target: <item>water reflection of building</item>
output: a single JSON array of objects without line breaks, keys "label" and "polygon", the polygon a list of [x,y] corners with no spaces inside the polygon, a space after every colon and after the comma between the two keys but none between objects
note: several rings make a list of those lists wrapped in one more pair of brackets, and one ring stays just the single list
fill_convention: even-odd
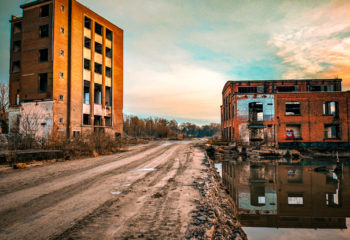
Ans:
[{"label": "water reflection of building", "polygon": [[[350,171],[350,166],[344,167],[342,176],[337,176],[336,174],[327,172],[315,172],[314,169],[321,165],[290,165],[285,163],[271,162],[261,162],[257,163],[249,162],[224,162],[222,170],[223,181],[237,205],[238,213],[238,218],[243,226],[257,227],[300,228],[346,228],[346,217],[350,217],[350,186],[342,183],[349,181]],[[329,168],[334,168],[336,165],[328,165]]]}]

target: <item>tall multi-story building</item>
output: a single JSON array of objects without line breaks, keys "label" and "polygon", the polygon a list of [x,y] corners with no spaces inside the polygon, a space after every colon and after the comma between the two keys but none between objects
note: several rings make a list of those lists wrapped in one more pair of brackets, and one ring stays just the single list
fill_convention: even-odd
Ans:
[{"label": "tall multi-story building", "polygon": [[12,16],[11,20],[10,89],[10,131],[18,130],[25,131],[30,128],[34,129],[36,135],[41,137],[58,136],[71,137],[98,131],[108,132],[118,135],[122,134],[123,118],[123,30],[81,4],[75,0],[37,0],[20,6],[23,10],[23,17]]},{"label": "tall multi-story building", "polygon": [[350,92],[342,92],[341,85],[341,79],[314,79],[312,80],[280,80],[258,81],[228,81],[223,88],[222,96],[223,103],[221,107],[221,129],[224,140],[242,143],[242,144],[255,145],[296,146],[300,145],[305,146],[350,146]]}]

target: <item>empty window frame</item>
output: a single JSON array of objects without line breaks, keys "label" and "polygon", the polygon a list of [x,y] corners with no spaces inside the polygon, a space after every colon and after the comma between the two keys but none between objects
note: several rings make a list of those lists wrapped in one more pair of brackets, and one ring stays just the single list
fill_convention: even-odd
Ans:
[{"label": "empty window frame", "polygon": [[249,121],[263,121],[263,104],[259,102],[253,102],[249,103]]},{"label": "empty window frame", "polygon": [[328,101],[323,103],[323,114],[325,115],[329,115],[338,116],[338,102],[332,101]]},{"label": "empty window frame", "polygon": [[22,22],[17,22],[13,24],[13,31],[14,33],[18,33],[21,32],[22,28]]},{"label": "empty window frame", "polygon": [[60,31],[63,35],[65,31],[66,30],[62,27],[60,27]]},{"label": "empty window frame", "polygon": [[47,92],[48,86],[48,73],[40,73],[39,76],[39,92]]},{"label": "empty window frame", "polygon": [[335,193],[326,193],[326,205],[332,207],[336,207],[340,206],[339,203],[339,197],[338,190],[337,188]]},{"label": "empty window frame", "polygon": [[49,5],[47,4],[48,5],[41,6],[40,9],[40,17],[45,17],[49,16]]},{"label": "empty window frame", "polygon": [[97,126],[102,126],[102,117],[97,115],[94,115],[94,125]]},{"label": "empty window frame", "polygon": [[42,62],[47,62],[48,60],[48,49],[42,49],[40,50],[39,51],[39,61]]},{"label": "empty window frame", "polygon": [[91,29],[91,22],[92,22],[90,18],[86,17],[84,17],[84,27],[88,29]]},{"label": "empty window frame", "polygon": [[96,63],[95,61],[95,73],[102,74],[102,64]]},{"label": "empty window frame", "polygon": [[112,122],[111,119],[112,121],[111,117],[105,117],[105,126],[112,126]]},{"label": "empty window frame", "polygon": [[238,87],[238,93],[257,93],[257,87]]},{"label": "empty window frame", "polygon": [[106,49],[106,54],[105,52],[106,56],[106,57],[111,58],[112,58],[112,50],[113,49],[106,47],[105,51]]},{"label": "empty window frame", "polygon": [[83,114],[83,124],[86,125],[90,125],[90,115],[88,114]]},{"label": "empty window frame", "polygon": [[95,42],[95,52],[100,53],[98,54],[102,54],[102,44],[101,44],[97,42]]},{"label": "empty window frame", "polygon": [[287,116],[300,115],[301,111],[300,113],[300,102],[286,102],[285,107],[286,105],[286,111],[285,115]]},{"label": "empty window frame", "polygon": [[59,95],[59,100],[62,101],[64,100],[64,96],[63,95]]},{"label": "empty window frame", "polygon": [[60,55],[63,56],[64,56],[64,50],[62,49],[60,49]]},{"label": "empty window frame", "polygon": [[94,103],[97,104],[102,104],[102,85],[100,84],[95,83],[94,88]]},{"label": "empty window frame", "polygon": [[291,139],[289,140],[297,139],[301,139],[301,125],[299,124],[292,124],[288,125],[287,123],[286,128],[286,139]]},{"label": "empty window frame", "polygon": [[12,71],[13,73],[17,73],[21,71],[21,66],[20,61],[14,61],[12,64]]},{"label": "empty window frame", "polygon": [[293,92],[297,91],[297,86],[277,86],[276,88],[277,92]]},{"label": "empty window frame", "polygon": [[338,124],[325,124],[324,127],[324,135],[325,139],[339,139],[340,137],[340,129]]},{"label": "empty window frame", "polygon": [[309,86],[309,90],[313,92],[321,92],[334,91],[334,86],[332,85],[316,85],[312,86]]},{"label": "empty window frame", "polygon": [[112,92],[111,87],[107,87],[106,85],[105,90],[105,102],[106,106],[112,106]]},{"label": "empty window frame", "polygon": [[91,39],[86,37],[84,37],[84,47],[88,49],[91,49]]},{"label": "empty window frame", "polygon": [[107,39],[112,41],[113,36],[113,32],[111,30],[107,29],[106,30],[106,37]]},{"label": "empty window frame", "polygon": [[49,25],[47,24],[45,25],[43,25],[39,27],[40,31],[40,38],[45,38],[49,37]]},{"label": "empty window frame", "polygon": [[106,76],[108,77],[112,77],[112,69],[110,67],[106,67],[105,72]]},{"label": "empty window frame", "polygon": [[90,82],[85,80],[84,81],[84,104],[90,104]]},{"label": "empty window frame", "polygon": [[303,205],[303,194],[294,193],[292,194],[288,194],[288,205]]},{"label": "empty window frame", "polygon": [[102,35],[103,31],[103,29],[102,25],[98,24],[100,23],[95,22],[95,33],[101,35]]},{"label": "empty window frame", "polygon": [[59,77],[60,79],[64,79],[64,73],[63,72],[59,72]]},{"label": "empty window frame", "polygon": [[13,52],[20,52],[21,50],[21,42],[19,39],[18,41],[14,41],[13,44]]},{"label": "empty window frame", "polygon": [[91,70],[91,61],[89,59],[85,59],[84,57],[84,69],[87,70]]}]

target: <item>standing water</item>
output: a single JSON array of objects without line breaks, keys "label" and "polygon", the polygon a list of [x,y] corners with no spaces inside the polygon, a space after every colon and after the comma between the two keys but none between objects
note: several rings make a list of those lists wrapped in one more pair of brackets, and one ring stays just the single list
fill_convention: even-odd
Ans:
[{"label": "standing water", "polygon": [[350,199],[350,162],[345,162],[342,171],[333,172],[337,164],[333,162],[302,161],[294,163],[286,161],[279,161],[261,160],[259,161],[231,161],[222,163],[222,174],[223,182],[229,191],[237,207],[237,216],[249,239],[350,239]]}]

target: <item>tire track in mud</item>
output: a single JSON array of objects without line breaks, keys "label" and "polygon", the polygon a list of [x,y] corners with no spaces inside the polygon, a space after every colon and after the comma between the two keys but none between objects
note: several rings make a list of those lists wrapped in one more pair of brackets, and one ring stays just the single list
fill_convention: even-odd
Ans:
[{"label": "tire track in mud", "polygon": [[150,161],[155,157],[163,154],[176,145],[168,145],[170,146],[165,146],[158,150],[144,157],[132,162],[107,171],[103,172],[98,175],[90,177],[82,181],[79,181],[74,184],[66,186],[57,190],[42,195],[38,197],[24,203],[5,210],[0,212],[0,227],[1,225],[0,233],[1,237],[1,230],[9,227],[20,220],[28,218],[31,216],[36,214],[44,209],[54,205],[82,192],[88,189],[98,182],[103,182],[106,178],[120,174],[131,170],[137,167]]}]

